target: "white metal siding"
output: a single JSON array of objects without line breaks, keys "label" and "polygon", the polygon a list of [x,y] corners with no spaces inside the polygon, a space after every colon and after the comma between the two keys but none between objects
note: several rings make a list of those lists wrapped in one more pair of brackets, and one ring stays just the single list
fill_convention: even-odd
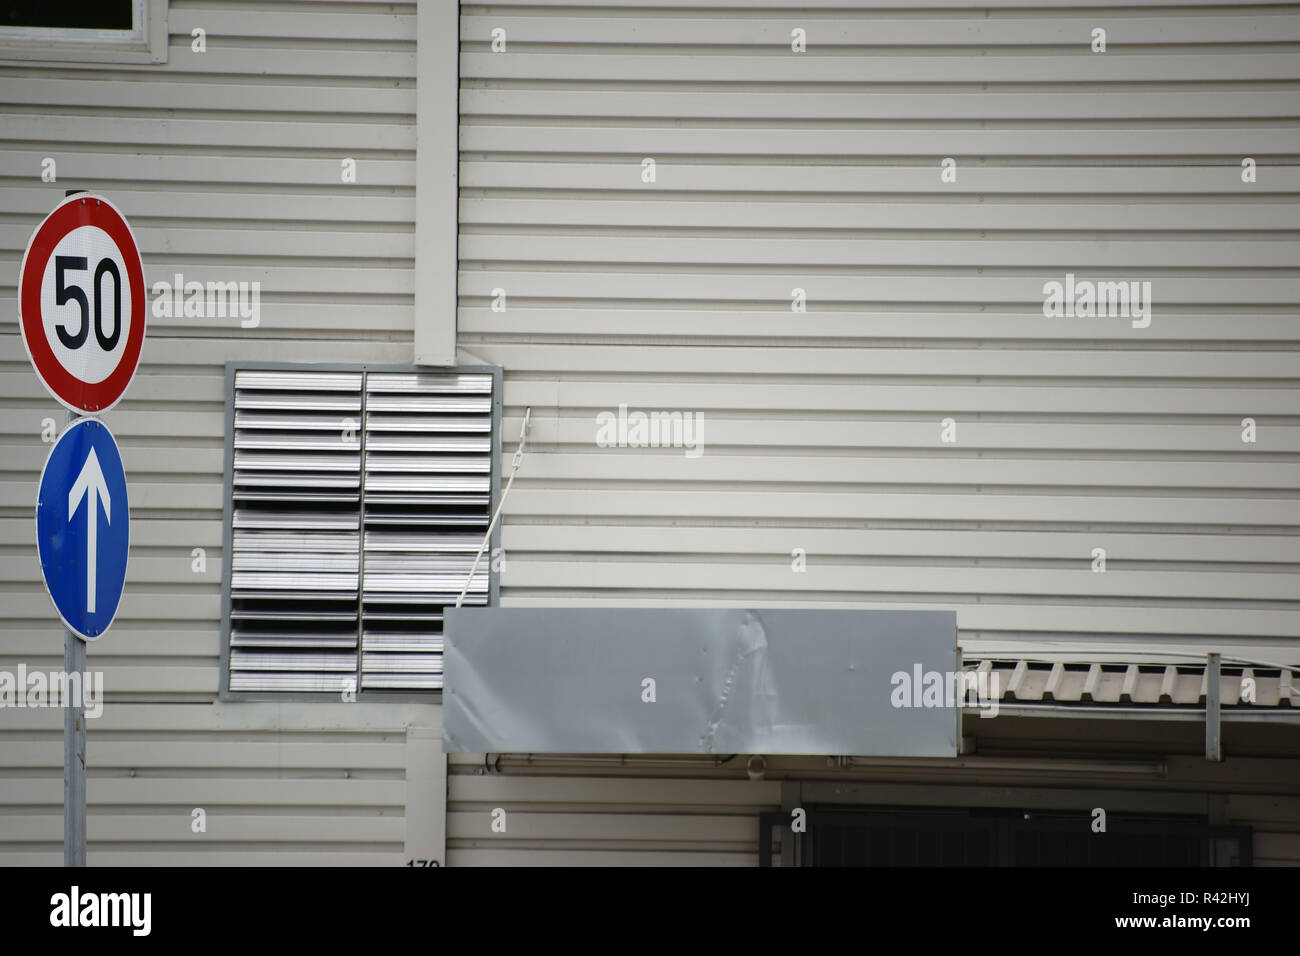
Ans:
[{"label": "white metal siding", "polygon": [[[1296,391],[1297,8],[1285,5],[1097,1],[1087,13],[1021,0],[891,8],[827,0],[808,10],[715,0],[707,12],[661,0],[576,7],[518,0],[504,13],[462,8],[460,359],[505,365],[508,453],[525,406],[534,406],[532,445],[504,515],[505,603],[955,607],[966,647],[1203,648],[1231,635],[1236,652],[1296,656],[1296,471],[1300,440]],[[88,657],[104,673],[110,706],[88,732],[90,863],[383,863],[441,840],[435,706],[213,703],[218,685],[224,362],[231,359],[398,363],[412,360],[416,29],[413,3],[172,3],[166,66],[0,66],[0,617],[0,667],[61,668],[61,636],[34,563],[31,519],[45,418],[63,419],[26,364],[16,331],[16,268],[31,230],[70,186],[105,191],[133,222],[148,280],[262,281],[261,326],[152,317],[141,371],[110,422],[123,447],[134,516],[132,565],[119,621]],[[451,778],[447,862],[755,862],[758,811],[780,805],[772,781],[615,778],[608,769],[576,766],[542,776],[479,775],[463,760]],[[59,862],[59,712],[4,711],[0,725],[0,863]],[[1150,329],[1041,318],[1041,283],[1067,273],[1154,282],[1157,309]],[[619,406],[705,412],[705,456],[595,447],[595,414]],[[1266,793],[1230,797],[1229,819],[1260,822],[1260,862],[1300,860],[1295,800]],[[1107,27],[1111,53],[1087,53],[1091,26]],[[1247,154],[1260,162],[1259,183],[1241,184],[1238,163]],[[939,444],[939,420],[958,418],[959,445]],[[1241,446],[1239,420],[1258,419],[1260,444]],[[809,53],[789,54],[789,29],[807,28]],[[958,183],[938,182],[942,157],[958,159]],[[508,52],[489,53],[489,30],[507,28]],[[340,183],[342,158],[358,159],[358,184]],[[1091,548],[1107,548],[1107,574],[1089,572]],[[657,184],[639,183],[643,157],[657,158]],[[808,313],[790,313],[791,288],[807,289]],[[43,157],[58,160],[58,183],[39,182]],[[190,30],[207,29],[208,53],[190,53]],[[495,806],[509,811],[507,834],[489,831]],[[808,573],[789,571],[794,547],[808,551]],[[208,810],[208,833],[192,833],[192,809]],[[494,288],[508,290],[508,312],[489,310]],[[190,570],[196,547],[206,548],[206,573]]]},{"label": "white metal siding", "polygon": [[[531,446],[503,516],[502,604],[954,608],[967,654],[1151,657],[1211,650],[1300,664],[1298,355],[1300,5],[1106,2],[1085,10],[1023,0],[1001,4],[817,2],[614,0],[577,6],[552,0],[520,0],[508,7],[461,5],[460,356],[505,366],[504,453],[510,453],[525,406],[532,406]],[[668,784],[619,768],[622,778],[585,777],[580,760],[567,776],[511,778],[455,764],[449,792],[449,862],[755,861],[757,821],[699,807],[757,793],[779,806],[769,783],[671,780],[668,806],[647,795]],[[1045,319],[1042,284],[1069,274],[1096,280],[1150,280],[1155,306],[1149,329],[1122,319]],[[704,451],[597,447],[595,416],[618,409],[704,412]],[[1295,798],[1232,797],[1229,819],[1257,825],[1260,863],[1297,859]],[[493,835],[488,810],[499,805],[518,826]],[[1258,444],[1240,442],[1242,418],[1257,420]],[[1089,51],[1095,26],[1107,29],[1108,53]],[[958,443],[941,443],[941,419],[956,419]],[[1241,158],[1257,160],[1258,182],[1241,182]],[[943,158],[957,159],[957,182],[940,182]],[[807,53],[790,51],[793,28],[806,29]],[[793,289],[806,289],[807,313],[791,313]],[[1106,549],[1107,572],[1091,571],[1093,548]],[[641,182],[643,159],[655,159],[656,182]],[[794,548],[807,552],[807,572],[792,571]],[[696,800],[688,787],[735,789]],[[505,30],[504,53],[489,46],[495,29]]]},{"label": "white metal siding", "polygon": [[[1230,776],[1198,755],[1148,754],[1160,772],[1134,773],[1141,760],[1129,752],[1132,768],[1116,771],[1083,760],[1054,769],[1030,759],[1020,768],[1005,753],[987,763],[875,766],[865,760],[846,770],[836,759],[769,757],[767,779],[747,780],[742,757],[712,766],[704,758],[511,756],[451,755],[448,775],[447,856],[449,865],[758,865],[759,814],[797,806],[989,808],[1078,814],[1081,830],[1089,825],[1093,806],[1101,799],[1113,820],[1169,813],[1252,827],[1255,865],[1295,865],[1300,858],[1300,798],[1294,794],[1292,761],[1234,757],[1236,769]],[[1051,745],[1067,754],[1068,730]],[[504,812],[503,829],[493,830],[494,811]],[[1092,741],[1094,753],[1106,745]]]},{"label": "white metal siding", "polygon": [[[291,705],[244,702],[209,706],[109,703],[87,726],[87,861],[89,865],[393,865],[403,862],[410,772],[405,724],[415,714],[388,704],[382,711],[363,704]],[[63,816],[62,713],[57,710],[6,710],[0,746],[0,861],[5,865],[52,865],[62,860]],[[197,827],[195,810],[203,810],[201,832]]]},{"label": "white metal siding", "polygon": [[[0,64],[0,453],[5,463],[0,478],[0,668],[62,669],[62,632],[41,584],[31,531],[36,481],[50,447],[40,441],[43,418],[64,419],[31,372],[17,334],[16,281],[21,254],[35,226],[71,187],[103,191],[125,212],[140,244],[148,286],[182,273],[187,281],[260,281],[260,325],[241,329],[240,319],[149,318],[140,371],[121,405],[106,417],[121,444],[132,499],[132,551],[125,596],[112,632],[89,648],[88,667],[104,672],[108,706],[88,730],[90,863],[402,862],[406,725],[414,719],[437,725],[437,708],[388,708],[380,718],[340,703],[337,716],[319,709],[296,725],[274,704],[212,705],[218,689],[225,361],[235,359],[329,362],[409,363],[412,358],[416,20],[414,2],[261,4],[172,0],[168,61],[158,66]],[[0,862],[60,861],[60,713],[7,710],[0,717]],[[194,806],[209,811],[208,833],[193,834],[187,821]],[[41,183],[42,158],[57,160],[57,183]],[[357,160],[357,183],[341,182],[342,159]],[[207,52],[191,52],[191,30],[206,29]],[[206,571],[192,571],[194,548],[206,549]]]},{"label": "white metal siding", "polygon": [[[954,608],[969,653],[1089,651],[1227,653],[1300,662],[1297,352],[1300,6],[1108,3],[1087,11],[1046,4],[915,4],[730,2],[704,9],[671,0],[573,5],[527,0],[505,8],[462,5],[460,345],[462,356],[505,366],[505,444],[512,446],[524,406],[532,406],[533,438],[503,520],[503,603]],[[1155,311],[1147,330],[1120,318],[1044,318],[1043,283],[1078,278],[1151,281]],[[703,411],[705,451],[596,447],[596,415],[619,409]],[[1242,157],[1258,161],[1258,183],[1241,182]],[[1089,50],[1095,26],[1108,30],[1108,53]],[[1258,443],[1241,443],[1242,418],[1258,422]],[[940,182],[943,158],[957,159],[957,183]],[[791,313],[792,289],[806,289],[807,314]],[[941,419],[956,419],[957,443],[941,442]],[[793,28],[806,29],[807,53],[790,52]],[[1093,548],[1106,549],[1107,573],[1091,571]],[[656,160],[656,183],[640,180],[645,157]],[[794,548],[807,551],[807,573],[792,571]],[[505,52],[489,49],[495,28],[505,30]]]},{"label": "white metal siding", "polygon": [[[467,754],[449,757],[447,833],[447,862],[451,866],[514,865],[754,866],[758,862],[758,813],[780,807],[780,784],[773,781],[676,777],[653,778],[611,775],[609,761],[592,761],[587,774],[570,766],[565,774],[496,774]],[[505,830],[493,830],[495,818]],[[504,818],[493,813],[505,809]]]}]

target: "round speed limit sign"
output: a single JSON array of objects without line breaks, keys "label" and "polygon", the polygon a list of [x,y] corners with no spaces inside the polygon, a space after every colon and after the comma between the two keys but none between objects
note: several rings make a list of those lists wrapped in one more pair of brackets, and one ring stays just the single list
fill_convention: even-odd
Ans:
[{"label": "round speed limit sign", "polygon": [[114,406],[123,395],[138,365],[145,332],[146,295],[142,261],[129,225],[119,211],[104,197],[84,192],[66,197],[35,230],[24,255],[19,278],[20,326],[25,347],[42,384],[59,402],[76,413],[100,413]]}]

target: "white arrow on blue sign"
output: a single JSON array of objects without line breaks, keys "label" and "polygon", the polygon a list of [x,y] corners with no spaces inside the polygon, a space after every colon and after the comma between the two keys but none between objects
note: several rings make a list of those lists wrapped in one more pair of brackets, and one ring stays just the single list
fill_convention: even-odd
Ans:
[{"label": "white arrow on blue sign", "polygon": [[123,593],[129,548],[129,511],[125,473],[117,444],[108,427],[96,418],[82,418],[73,423],[56,441],[41,475],[36,513],[38,549],[46,589],[66,626],[85,641],[101,637],[111,626]]}]

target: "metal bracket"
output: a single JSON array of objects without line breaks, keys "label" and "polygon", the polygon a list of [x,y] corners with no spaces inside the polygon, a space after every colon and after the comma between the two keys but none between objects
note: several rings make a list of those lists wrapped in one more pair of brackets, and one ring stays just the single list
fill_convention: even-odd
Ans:
[{"label": "metal bracket", "polygon": [[1221,724],[1221,655],[1212,651],[1208,656],[1206,672],[1206,757],[1207,761],[1222,762]]}]

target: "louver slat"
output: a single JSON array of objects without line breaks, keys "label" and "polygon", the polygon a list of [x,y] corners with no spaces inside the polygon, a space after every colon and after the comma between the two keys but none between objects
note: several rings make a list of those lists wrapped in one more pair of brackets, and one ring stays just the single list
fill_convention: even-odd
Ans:
[{"label": "louver slat", "polygon": [[[230,684],[231,691],[339,692],[348,689],[396,691],[437,689],[442,687],[443,609],[458,599],[490,519],[493,458],[493,377],[480,374],[240,370],[235,379],[232,485]],[[481,560],[465,599],[470,605],[489,602],[492,554]]]},{"label": "louver slat", "polygon": [[362,411],[362,374],[354,372],[240,371],[235,376],[232,496],[231,617],[229,684],[231,691],[339,692],[356,686],[359,619],[362,457],[359,427]]},{"label": "louver slat", "polygon": [[[361,689],[429,689],[442,687],[442,608],[456,601],[490,518],[492,454],[492,377],[488,375],[372,372],[366,380],[363,525]],[[491,554],[483,558],[464,601],[468,604],[488,603]]]}]

